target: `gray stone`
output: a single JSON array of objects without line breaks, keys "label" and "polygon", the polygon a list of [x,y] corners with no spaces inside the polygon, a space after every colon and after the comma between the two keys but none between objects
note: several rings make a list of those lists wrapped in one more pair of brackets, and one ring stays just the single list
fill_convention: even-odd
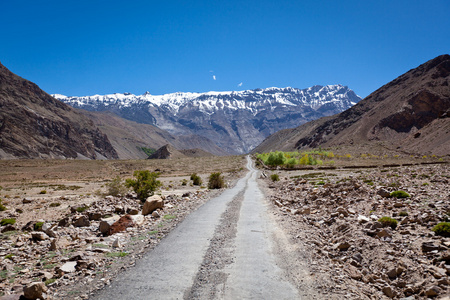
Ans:
[{"label": "gray stone", "polygon": [[66,273],[71,273],[76,271],[75,267],[77,263],[76,261],[68,261],[57,269],[58,274],[61,276],[65,274]]},{"label": "gray stone", "polygon": [[430,252],[435,250],[439,250],[440,249],[438,245],[436,245],[431,241],[427,242],[423,242],[421,248],[422,248],[422,252]]},{"label": "gray stone", "polygon": [[145,219],[143,215],[139,215],[140,214],[136,215],[128,215],[130,216],[132,220],[135,225],[142,225],[144,223]]}]

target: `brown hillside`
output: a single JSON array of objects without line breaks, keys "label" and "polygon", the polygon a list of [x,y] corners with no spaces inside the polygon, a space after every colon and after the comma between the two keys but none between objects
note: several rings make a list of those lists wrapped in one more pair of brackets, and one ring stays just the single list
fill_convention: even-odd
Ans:
[{"label": "brown hillside", "polygon": [[262,152],[274,150],[292,150],[297,149],[349,145],[380,143],[385,147],[409,153],[445,155],[450,155],[450,120],[449,116],[450,104],[450,55],[442,55],[421,65],[415,69],[411,70],[377,90],[351,108],[339,114],[302,125],[296,128],[274,134],[265,140],[254,152]]},{"label": "brown hillside", "polygon": [[157,149],[167,144],[173,145],[176,149],[182,149],[199,148],[205,151],[210,152],[216,155],[226,155],[228,154],[207,138],[199,136],[174,136],[166,131],[152,125],[139,123],[124,119],[111,112],[93,112],[80,109],[79,111],[90,118],[94,123],[103,132],[107,135],[111,143],[118,154],[120,159],[144,159],[148,156],[140,149],[143,147]]},{"label": "brown hillside", "polygon": [[37,85],[14,74],[0,63],[0,159],[23,158],[68,158],[109,159],[118,158],[117,154],[106,136],[95,126],[91,120],[79,113],[69,106],[55,99],[40,89]]}]

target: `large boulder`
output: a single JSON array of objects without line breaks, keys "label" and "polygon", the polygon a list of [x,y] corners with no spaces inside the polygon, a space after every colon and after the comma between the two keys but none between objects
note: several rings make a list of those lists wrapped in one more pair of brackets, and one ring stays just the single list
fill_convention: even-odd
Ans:
[{"label": "large boulder", "polygon": [[164,202],[162,198],[158,195],[153,195],[155,196],[148,197],[145,202],[142,211],[142,215],[145,215],[143,216],[150,214],[154,211],[159,208],[162,209],[164,205]]}]

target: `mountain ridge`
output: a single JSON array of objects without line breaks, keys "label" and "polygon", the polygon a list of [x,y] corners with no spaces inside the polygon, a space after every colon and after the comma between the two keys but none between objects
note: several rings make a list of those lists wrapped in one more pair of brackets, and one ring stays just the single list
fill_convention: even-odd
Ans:
[{"label": "mountain ridge", "polygon": [[[357,144],[379,142],[383,142],[386,147],[400,149],[413,150],[413,152],[446,155],[450,154],[449,114],[450,106],[450,56],[446,54],[437,57],[401,75],[378,89],[354,106],[336,115],[304,124],[292,129],[277,133],[269,137],[253,150],[256,152],[263,152],[275,150],[287,150]],[[430,138],[431,132],[439,132],[441,137]]]},{"label": "mountain ridge", "polygon": [[63,95],[53,94],[56,98],[74,107],[92,111],[111,111],[126,119],[141,123],[154,125],[174,135],[200,135],[213,141],[225,151],[231,154],[239,154],[246,153],[261,142],[265,137],[281,129],[294,127],[301,123],[340,112],[357,103],[360,99],[352,90],[345,86],[339,85],[333,85],[321,86],[317,85],[306,89],[284,88],[273,88],[224,92],[190,93],[175,93],[156,96],[146,93],[137,96],[130,93],[86,96],[82,97],[68,97]]},{"label": "mountain ridge", "polygon": [[72,158],[95,159],[113,159],[118,157],[107,137],[94,125],[92,121],[68,105],[58,101],[42,90],[35,84],[13,73],[0,63],[0,158],[10,159],[19,158]]}]

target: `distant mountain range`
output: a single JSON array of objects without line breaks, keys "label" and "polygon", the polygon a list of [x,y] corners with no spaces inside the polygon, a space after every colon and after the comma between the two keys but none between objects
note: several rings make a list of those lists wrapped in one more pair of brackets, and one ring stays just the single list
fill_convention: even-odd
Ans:
[{"label": "distant mountain range", "polygon": [[[231,154],[239,154],[246,153],[258,145],[269,135],[279,130],[294,127],[309,121],[341,112],[351,107],[362,99],[346,86],[339,85],[317,86],[305,89],[285,88],[271,88],[241,91],[197,93],[177,93],[155,96],[147,92],[143,95],[123,94],[97,95],[80,97],[70,97],[57,94],[52,96],[76,108],[100,112],[109,111],[134,122],[153,125],[175,136],[201,136],[212,141],[225,152]],[[192,148],[200,148],[207,151],[212,149],[204,149],[201,142],[197,145],[192,145]]]},{"label": "distant mountain range", "polygon": [[266,152],[276,150],[292,151],[298,149],[337,146],[352,146],[365,145],[369,147],[376,145],[402,152],[416,154],[450,155],[450,55],[441,55],[400,76],[377,90],[354,106],[345,111],[335,115],[316,120],[292,129],[282,130],[268,137],[253,152]]}]

